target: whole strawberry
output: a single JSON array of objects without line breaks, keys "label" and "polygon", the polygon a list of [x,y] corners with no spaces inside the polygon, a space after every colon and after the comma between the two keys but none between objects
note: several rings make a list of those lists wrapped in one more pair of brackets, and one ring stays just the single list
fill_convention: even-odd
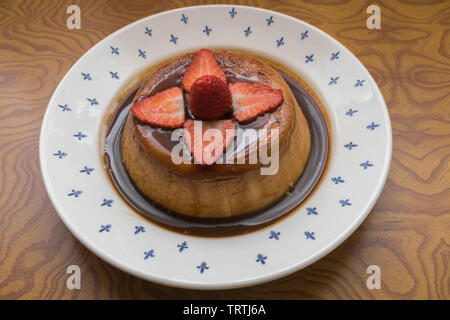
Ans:
[{"label": "whole strawberry", "polygon": [[203,75],[195,81],[190,89],[189,102],[191,113],[197,118],[205,120],[214,120],[219,118],[226,114],[230,109],[232,101],[231,93],[226,83],[219,77],[212,75]]}]

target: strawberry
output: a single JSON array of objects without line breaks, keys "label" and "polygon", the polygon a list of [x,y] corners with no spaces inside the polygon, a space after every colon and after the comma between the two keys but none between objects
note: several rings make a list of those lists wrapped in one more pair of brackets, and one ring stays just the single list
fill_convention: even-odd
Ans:
[{"label": "strawberry", "polygon": [[189,103],[191,112],[196,118],[210,120],[218,119],[229,111],[231,104],[231,94],[229,89],[225,82],[222,81],[219,77],[212,75],[204,75],[195,81],[191,88],[191,92],[189,96]]},{"label": "strawberry", "polygon": [[232,95],[232,101],[233,117],[239,122],[249,121],[266,112],[277,108],[283,101],[283,96],[281,88],[276,90],[260,83],[238,82],[228,85]]},{"label": "strawberry", "polygon": [[[183,132],[185,141],[189,149],[195,160],[195,163],[199,163],[202,165],[210,165],[216,162],[233,140],[236,133],[236,128],[235,123],[231,120],[204,121],[188,119],[184,124]],[[216,137],[221,137],[221,139],[216,139]],[[212,129],[218,130],[216,131],[210,129]]]},{"label": "strawberry", "polygon": [[185,120],[185,114],[183,92],[181,88],[176,87],[172,87],[156,94],[150,97],[148,97],[134,104],[131,108],[131,112],[141,121],[151,125],[166,128],[178,128],[182,126]]},{"label": "strawberry", "polygon": [[201,49],[200,51],[196,52],[193,58],[189,67],[185,73],[182,82],[184,89],[189,93],[194,82],[200,77],[206,75],[214,75],[220,78],[226,83],[226,78],[225,74],[218,64],[214,56],[213,52],[207,49]]}]

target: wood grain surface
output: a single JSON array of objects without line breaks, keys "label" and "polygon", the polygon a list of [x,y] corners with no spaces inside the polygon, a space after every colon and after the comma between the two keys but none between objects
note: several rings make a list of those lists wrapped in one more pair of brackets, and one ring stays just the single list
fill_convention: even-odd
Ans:
[{"label": "wood grain surface", "polygon": [[[388,106],[393,128],[393,159],[387,183],[373,211],[357,231],[342,245],[324,258],[303,270],[273,282],[248,288],[210,292],[178,289],[158,285],[135,278],[107,264],[92,254],[75,239],[60,220],[45,191],[39,167],[38,147],[39,131],[47,104],[55,88],[74,62],[101,39],[133,21],[152,14],[183,6],[212,3],[208,1],[163,0],[153,1],[144,0],[108,1],[0,0],[0,299],[191,299],[413,299],[450,299],[450,1],[438,0],[359,1],[355,0],[266,0],[232,1],[227,3],[251,5],[281,12],[311,23],[334,37],[352,51],[368,69],[380,87]],[[77,3],[81,8],[82,30],[69,30],[66,26],[66,7]],[[383,280],[379,291],[366,288],[366,268],[372,264],[380,265]],[[82,290],[66,289],[66,267],[73,264],[81,266]],[[366,29],[367,8],[372,3],[381,7],[381,30]]]}]

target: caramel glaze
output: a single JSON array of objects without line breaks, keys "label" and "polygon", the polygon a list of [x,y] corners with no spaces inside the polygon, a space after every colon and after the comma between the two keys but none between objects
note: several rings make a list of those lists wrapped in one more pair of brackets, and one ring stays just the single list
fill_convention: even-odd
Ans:
[{"label": "caramel glaze", "polygon": [[[110,119],[105,137],[104,156],[107,171],[114,185],[126,201],[139,213],[160,225],[174,231],[199,236],[213,237],[238,235],[262,228],[280,219],[301,203],[310,193],[320,179],[322,174],[326,167],[329,144],[327,122],[322,113],[321,108],[305,88],[289,77],[280,72],[288,84],[308,121],[311,132],[311,154],[302,176],[299,180],[280,201],[258,212],[235,217],[216,219],[193,218],[171,212],[141,195],[129,177],[123,165],[120,152],[120,140],[129,109],[134,102],[160,91],[173,86],[181,86],[182,75],[189,65],[192,55],[188,55],[176,61],[177,66],[164,74],[159,80],[150,86],[144,82],[139,84],[124,97]],[[179,142],[170,141],[171,130],[156,128],[141,123],[137,123],[142,134],[170,155],[173,146]],[[247,77],[243,74],[237,74],[227,67],[227,61],[216,55],[218,62],[224,70],[229,82],[242,81],[262,81],[256,77]],[[242,129],[251,128],[259,129],[268,126],[273,120],[273,113],[268,113],[245,125],[239,125]]]}]

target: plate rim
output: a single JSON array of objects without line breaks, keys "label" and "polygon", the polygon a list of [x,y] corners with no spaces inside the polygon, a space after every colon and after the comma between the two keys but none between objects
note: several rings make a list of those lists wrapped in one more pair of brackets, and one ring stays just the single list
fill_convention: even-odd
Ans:
[{"label": "plate rim", "polygon": [[[56,212],[65,225],[78,241],[98,257],[115,267],[125,272],[142,279],[166,286],[190,289],[215,290],[232,289],[256,285],[281,278],[300,270],[319,260],[334,250],[350,237],[367,217],[379,198],[387,179],[391,164],[392,154],[392,132],[391,123],[387,106],[380,89],[371,74],[356,56],[348,48],[324,31],[300,19],[272,10],[251,6],[227,4],[210,4],[189,6],[173,9],[157,13],[144,17],[118,29],[96,43],[83,54],[67,71],[53,92],[45,111],[40,131],[39,144],[39,157],[40,169],[47,195]],[[230,8],[242,8],[275,14],[289,20],[300,21],[312,30],[319,33],[335,44],[343,47],[357,62],[360,68],[368,74],[374,83],[374,94],[379,96],[385,124],[386,133],[386,152],[380,177],[377,184],[374,188],[371,198],[366,204],[356,219],[332,241],[306,259],[286,268],[274,271],[262,276],[250,277],[243,280],[222,282],[218,281],[205,283],[187,280],[174,280],[143,272],[130,263],[125,263],[94,244],[79,229],[76,225],[70,223],[67,217],[63,213],[65,209],[54,200],[56,196],[51,184],[47,169],[46,153],[44,155],[45,132],[48,127],[49,115],[56,95],[59,91],[63,82],[73,69],[84,60],[97,45],[105,43],[112,37],[129,29],[151,17],[168,15],[173,13],[205,7]]]}]

